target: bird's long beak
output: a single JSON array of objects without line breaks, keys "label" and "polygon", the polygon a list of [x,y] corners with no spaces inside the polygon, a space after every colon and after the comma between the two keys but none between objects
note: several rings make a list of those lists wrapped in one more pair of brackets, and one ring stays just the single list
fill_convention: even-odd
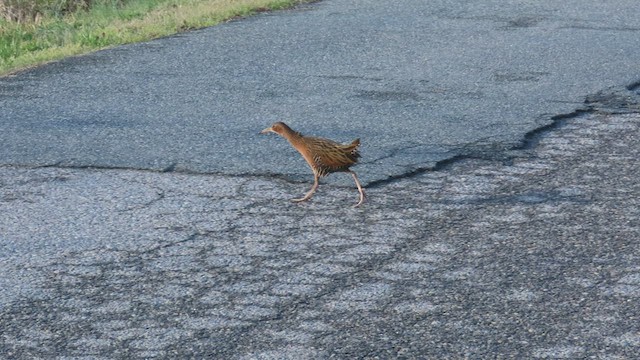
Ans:
[{"label": "bird's long beak", "polygon": [[273,131],[272,127],[269,127],[265,129],[261,131],[260,130],[260,134],[266,134],[270,132],[274,132]]}]

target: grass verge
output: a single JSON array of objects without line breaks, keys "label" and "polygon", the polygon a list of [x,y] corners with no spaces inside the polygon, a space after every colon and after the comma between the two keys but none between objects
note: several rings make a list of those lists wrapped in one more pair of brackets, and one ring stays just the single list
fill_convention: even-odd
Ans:
[{"label": "grass verge", "polygon": [[62,14],[54,12],[36,13],[26,21],[12,21],[0,18],[0,76],[51,61],[108,47],[129,43],[144,41],[185,31],[215,25],[233,18],[247,16],[262,11],[283,9],[311,1],[307,0],[118,0],[98,1],[94,0],[89,7],[80,7],[75,11]]}]

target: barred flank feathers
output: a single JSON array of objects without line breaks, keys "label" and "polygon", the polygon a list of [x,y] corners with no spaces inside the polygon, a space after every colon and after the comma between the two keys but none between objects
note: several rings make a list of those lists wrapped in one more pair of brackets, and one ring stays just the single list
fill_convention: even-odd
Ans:
[{"label": "barred flank feathers", "polygon": [[360,156],[357,148],[359,145],[359,139],[348,145],[343,145],[328,139],[312,137],[302,137],[301,141],[311,154],[313,154],[313,162],[312,167],[317,171],[320,176],[325,176],[333,172],[348,171],[350,166],[355,164]]}]

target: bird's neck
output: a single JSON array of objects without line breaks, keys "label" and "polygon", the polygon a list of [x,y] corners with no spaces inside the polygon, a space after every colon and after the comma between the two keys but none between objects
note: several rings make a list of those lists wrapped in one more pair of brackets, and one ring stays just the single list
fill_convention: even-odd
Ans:
[{"label": "bird's neck", "polygon": [[292,128],[285,127],[284,130],[281,135],[291,143],[294,144],[301,142],[303,137],[302,134],[291,129]]}]

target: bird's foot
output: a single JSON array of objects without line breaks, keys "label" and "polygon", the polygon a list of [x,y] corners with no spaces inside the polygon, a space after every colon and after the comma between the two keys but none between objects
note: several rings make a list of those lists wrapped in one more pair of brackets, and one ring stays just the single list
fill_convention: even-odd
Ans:
[{"label": "bird's foot", "polygon": [[292,202],[303,202],[309,200],[311,198],[312,194],[308,194],[303,197],[304,198],[291,199]]}]

